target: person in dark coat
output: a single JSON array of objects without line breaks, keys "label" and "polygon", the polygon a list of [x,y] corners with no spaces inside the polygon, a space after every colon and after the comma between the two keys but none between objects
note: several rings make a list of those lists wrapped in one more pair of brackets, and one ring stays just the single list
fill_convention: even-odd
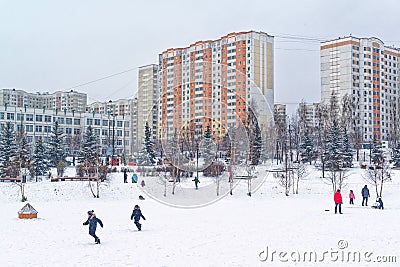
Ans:
[{"label": "person in dark coat", "polygon": [[127,176],[127,171],[128,170],[124,169],[124,183],[127,183],[127,179],[128,175]]},{"label": "person in dark coat", "polygon": [[383,202],[381,197],[378,197],[377,199],[377,203],[379,203],[378,209],[384,209]]},{"label": "person in dark coat", "polygon": [[198,183],[200,183],[200,182],[197,176],[191,181],[194,181],[195,183],[195,187],[197,191],[198,188]]},{"label": "person in dark coat", "polygon": [[88,217],[87,221],[82,224],[84,225],[88,225],[89,223],[89,235],[93,236],[95,238],[95,242],[96,244],[100,244],[100,240],[95,234],[97,226],[97,224],[98,222],[103,229],[103,224],[101,220],[98,218],[96,216],[93,210],[89,211],[88,212]]},{"label": "person in dark coat", "polygon": [[137,205],[135,205],[134,209],[131,216],[131,220],[135,219],[134,220],[134,222],[139,232],[140,230],[141,232],[141,224],[139,222],[140,218],[143,218],[143,220],[146,220],[141,211],[139,206]]},{"label": "person in dark coat", "polygon": [[369,188],[368,190],[367,185],[365,185],[361,192],[362,194],[363,199],[362,202],[362,206],[364,206],[364,200],[365,202],[365,206],[369,206],[367,205],[368,199],[369,196],[370,198]]},{"label": "person in dark coat", "polygon": [[337,207],[339,207],[339,213],[342,214],[341,209],[341,204],[343,203],[342,198],[340,191],[340,189],[339,189],[335,192],[334,196],[335,208],[335,215],[337,212]]}]

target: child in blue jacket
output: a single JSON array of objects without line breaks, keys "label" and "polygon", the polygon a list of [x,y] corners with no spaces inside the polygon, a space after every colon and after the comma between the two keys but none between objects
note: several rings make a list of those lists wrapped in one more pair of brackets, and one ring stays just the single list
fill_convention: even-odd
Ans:
[{"label": "child in blue jacket", "polygon": [[146,220],[144,216],[142,214],[139,206],[137,205],[135,205],[134,209],[131,216],[131,220],[135,219],[134,220],[134,222],[138,229],[138,231],[141,231],[141,224],[139,222],[140,218],[143,218],[143,220]]},{"label": "child in blue jacket", "polygon": [[101,220],[97,218],[93,210],[90,211],[88,211],[88,217],[87,221],[82,224],[84,225],[88,225],[89,223],[89,235],[93,236],[95,238],[95,242],[96,244],[100,244],[100,240],[95,234],[97,226],[97,224],[98,222],[103,229],[103,224]]}]

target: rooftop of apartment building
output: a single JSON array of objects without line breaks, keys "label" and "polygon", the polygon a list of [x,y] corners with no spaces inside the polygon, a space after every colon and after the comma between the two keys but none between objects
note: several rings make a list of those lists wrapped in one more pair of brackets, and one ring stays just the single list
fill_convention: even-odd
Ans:
[{"label": "rooftop of apartment building", "polygon": [[176,50],[182,50],[186,49],[203,44],[220,41],[227,38],[240,35],[253,33],[258,34],[262,34],[266,35],[270,37],[274,37],[273,36],[267,33],[260,31],[259,32],[252,30],[248,31],[234,32],[232,32],[220,37],[216,39],[212,39],[206,40],[197,41],[185,47],[171,48],[169,48],[161,53],[160,54],[168,53],[168,52]]}]

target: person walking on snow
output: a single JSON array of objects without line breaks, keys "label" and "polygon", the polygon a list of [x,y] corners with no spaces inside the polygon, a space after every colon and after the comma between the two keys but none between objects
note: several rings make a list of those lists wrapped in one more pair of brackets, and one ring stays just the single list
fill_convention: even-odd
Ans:
[{"label": "person walking on snow", "polygon": [[337,212],[337,207],[339,207],[339,213],[342,214],[341,209],[342,200],[342,196],[340,192],[340,189],[338,189],[334,195],[335,209],[335,215]]},{"label": "person walking on snow", "polygon": [[146,220],[141,211],[139,206],[135,204],[134,209],[131,216],[131,220],[135,219],[134,220],[134,222],[139,232],[140,230],[141,232],[141,224],[139,222],[140,218],[143,218],[143,220]]},{"label": "person walking on snow", "polygon": [[97,224],[98,222],[103,229],[103,224],[101,220],[97,218],[93,210],[90,211],[88,211],[88,217],[87,221],[82,224],[84,225],[88,225],[89,223],[89,235],[93,236],[95,238],[95,242],[96,244],[100,244],[100,240],[95,234],[97,226]]},{"label": "person walking on snow", "polygon": [[200,182],[197,176],[191,181],[194,181],[195,183],[196,190],[198,190],[198,183],[200,183]]},{"label": "person walking on snow", "polygon": [[132,183],[137,183],[138,177],[136,173],[134,172],[132,175],[131,180],[132,178]]},{"label": "person walking on snow", "polygon": [[128,170],[124,169],[124,183],[127,183],[127,179],[128,175],[127,176],[127,171]]},{"label": "person walking on snow", "polygon": [[368,190],[367,185],[365,185],[361,192],[362,194],[363,199],[362,202],[362,206],[364,206],[364,200],[365,202],[365,206],[369,206],[367,205],[368,199],[369,196],[370,198],[369,188]]},{"label": "person walking on snow", "polygon": [[350,190],[349,196],[350,200],[350,204],[354,204],[355,194],[354,196],[353,190]]}]

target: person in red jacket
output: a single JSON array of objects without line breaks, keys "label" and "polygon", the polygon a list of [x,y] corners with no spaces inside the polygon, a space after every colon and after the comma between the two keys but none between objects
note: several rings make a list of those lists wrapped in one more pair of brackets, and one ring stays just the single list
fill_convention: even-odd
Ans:
[{"label": "person in red jacket", "polygon": [[340,192],[340,189],[338,189],[334,195],[335,209],[335,215],[337,212],[337,207],[339,207],[339,213],[342,214],[341,209],[341,204],[343,203],[342,200],[342,196]]}]

